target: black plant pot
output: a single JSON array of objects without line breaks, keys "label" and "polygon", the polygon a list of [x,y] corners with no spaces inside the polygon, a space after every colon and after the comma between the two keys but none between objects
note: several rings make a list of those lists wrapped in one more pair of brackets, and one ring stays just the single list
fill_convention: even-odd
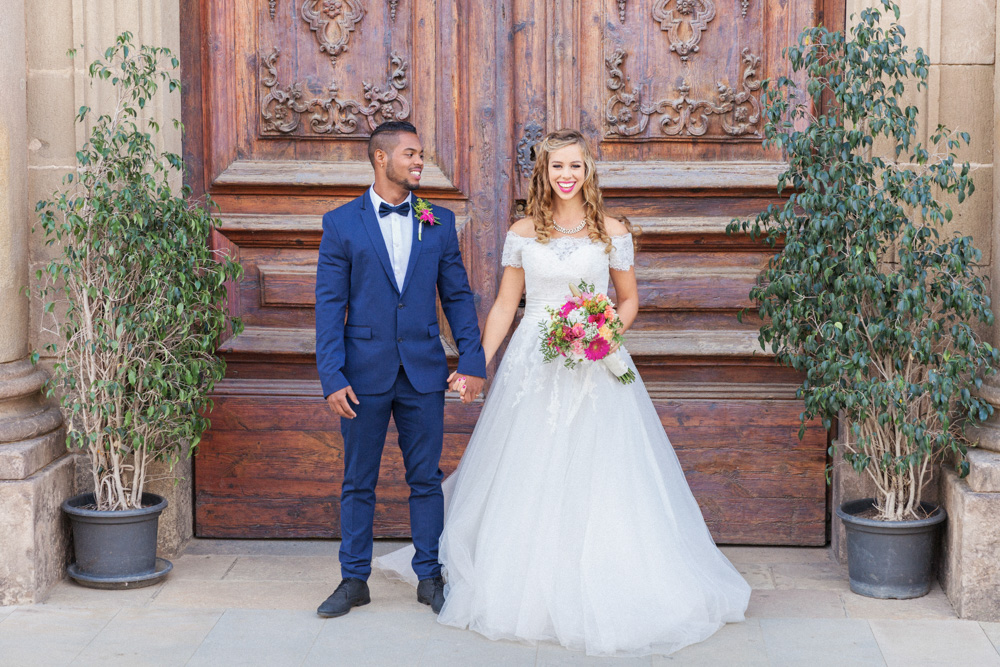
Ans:
[{"label": "black plant pot", "polygon": [[75,562],[68,567],[68,574],[81,585],[99,588],[131,588],[152,585],[162,579],[172,568],[171,562],[156,557],[158,518],[167,505],[167,500],[159,495],[143,493],[143,508],[119,511],[102,511],[82,508],[95,502],[94,493],[79,494],[63,502],[62,509],[70,518],[73,534]]},{"label": "black plant pot", "polygon": [[946,520],[946,513],[943,507],[927,503],[920,504],[929,515],[925,519],[901,521],[882,521],[855,516],[874,506],[873,498],[844,502],[836,513],[844,522],[846,530],[850,587],[853,592],[869,597],[885,599],[908,599],[927,595],[931,586],[940,525]]}]

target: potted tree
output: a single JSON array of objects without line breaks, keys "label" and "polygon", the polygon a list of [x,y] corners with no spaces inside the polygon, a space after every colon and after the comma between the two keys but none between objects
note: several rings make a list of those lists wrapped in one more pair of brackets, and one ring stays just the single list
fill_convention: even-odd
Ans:
[{"label": "potted tree", "polygon": [[131,33],[124,33],[89,69],[90,77],[108,86],[113,110],[96,118],[83,106],[75,120],[90,123],[89,139],[77,154],[78,165],[52,199],[37,204],[47,244],[57,246],[56,257],[36,274],[45,312],[61,342],[46,346],[56,359],[48,395],[59,395],[68,429],[67,445],[88,452],[94,491],[68,499],[62,506],[73,524],[75,559],[69,573],[79,582],[104,588],[148,584],[165,575],[171,564],[156,557],[157,519],[167,500],[145,491],[152,460],[174,463],[191,453],[208,424],[209,394],[224,372],[224,363],[215,353],[217,340],[229,327],[239,330],[240,323],[229,319],[225,311],[226,281],[239,277],[239,266],[209,248],[213,222],[206,207],[187,203],[188,188],[177,189],[182,166],[180,156],[156,148],[160,128],[155,121],[142,122],[140,114],[161,87],[175,92],[180,84],[172,74],[178,63],[167,49],[133,45]]},{"label": "potted tree", "polygon": [[791,67],[804,81],[804,89],[787,76],[767,84],[765,146],[781,148],[789,165],[779,181],[779,191],[790,191],[787,201],[729,226],[781,246],[750,294],[763,318],[759,341],[774,348],[778,361],[802,372],[803,422],[819,417],[829,429],[838,415],[847,424],[837,445],[853,468],[873,481],[876,497],[847,501],[835,512],[846,523],[850,588],[858,594],[888,598],[917,597],[929,591],[936,532],[946,513],[922,498],[938,461],[945,457],[966,473],[964,425],[985,420],[993,409],[975,393],[998,360],[998,351],[980,338],[974,326],[994,323],[984,280],[976,273],[981,254],[970,237],[946,232],[953,214],[944,197],[961,202],[973,192],[969,163],[958,164],[954,153],[970,136],[937,126],[926,145],[919,140],[918,109],[900,103],[907,84],[926,87],[929,60],[920,49],[909,55],[895,2],[882,0],[879,7],[863,10],[847,35],[821,27],[809,27],[785,53]]}]

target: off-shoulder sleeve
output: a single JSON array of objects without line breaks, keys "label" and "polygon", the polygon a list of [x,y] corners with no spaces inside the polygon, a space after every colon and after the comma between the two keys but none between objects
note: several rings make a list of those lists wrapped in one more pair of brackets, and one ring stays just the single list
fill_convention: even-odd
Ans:
[{"label": "off-shoulder sleeve", "polygon": [[612,248],[609,259],[610,268],[617,270],[627,270],[633,266],[634,262],[634,248],[631,234],[623,234],[623,235],[611,237],[612,244]]},{"label": "off-shoulder sleeve", "polygon": [[522,268],[522,252],[525,246],[534,240],[533,238],[523,237],[511,231],[507,233],[501,260],[502,265],[517,268]]}]

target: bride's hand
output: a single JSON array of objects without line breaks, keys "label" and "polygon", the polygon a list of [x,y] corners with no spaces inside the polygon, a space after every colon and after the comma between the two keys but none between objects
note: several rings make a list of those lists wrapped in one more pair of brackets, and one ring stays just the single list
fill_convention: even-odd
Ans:
[{"label": "bride's hand", "polygon": [[459,392],[460,396],[464,398],[466,386],[466,379],[456,371],[450,374],[447,380],[450,390]]}]

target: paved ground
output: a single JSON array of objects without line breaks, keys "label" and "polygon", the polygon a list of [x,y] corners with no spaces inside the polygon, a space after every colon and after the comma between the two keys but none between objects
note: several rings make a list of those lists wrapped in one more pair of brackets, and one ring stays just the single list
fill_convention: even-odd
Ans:
[{"label": "paved ground", "polygon": [[[728,625],[709,640],[671,655],[634,659],[596,659],[549,644],[535,646],[489,641],[475,634],[438,625],[427,607],[416,602],[413,588],[375,575],[371,581],[373,603],[339,619],[321,620],[313,612],[339,581],[335,542],[318,541],[273,542],[196,540],[175,563],[175,569],[160,586],[126,591],[98,591],[65,582],[57,586],[44,604],[0,608],[0,665],[391,665],[716,665],[921,665],[1000,666],[1000,625],[958,620],[939,587],[925,597],[909,601],[877,601],[850,594],[845,571],[822,549],[740,547],[723,549],[754,588],[746,623]],[[379,553],[393,544],[378,543]]]}]

